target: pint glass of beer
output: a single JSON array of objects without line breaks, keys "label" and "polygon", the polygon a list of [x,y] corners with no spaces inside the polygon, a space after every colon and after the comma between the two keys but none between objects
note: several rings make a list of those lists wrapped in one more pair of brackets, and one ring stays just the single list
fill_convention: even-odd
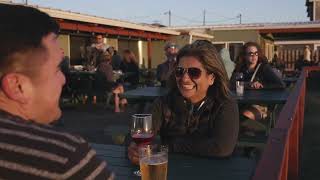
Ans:
[{"label": "pint glass of beer", "polygon": [[168,147],[163,145],[146,145],[139,148],[139,153],[141,177],[142,180],[167,180],[168,159]]}]

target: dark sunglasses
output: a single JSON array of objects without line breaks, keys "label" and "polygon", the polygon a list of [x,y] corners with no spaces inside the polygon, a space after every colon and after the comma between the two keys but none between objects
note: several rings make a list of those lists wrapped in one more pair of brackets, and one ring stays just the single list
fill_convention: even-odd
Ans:
[{"label": "dark sunglasses", "polygon": [[248,52],[247,55],[250,56],[258,56],[259,54],[257,51],[255,52]]},{"label": "dark sunglasses", "polygon": [[196,79],[200,78],[202,71],[201,69],[195,67],[187,68],[177,67],[175,70],[175,74],[176,78],[182,78],[185,73],[189,74],[187,75],[192,79]]}]

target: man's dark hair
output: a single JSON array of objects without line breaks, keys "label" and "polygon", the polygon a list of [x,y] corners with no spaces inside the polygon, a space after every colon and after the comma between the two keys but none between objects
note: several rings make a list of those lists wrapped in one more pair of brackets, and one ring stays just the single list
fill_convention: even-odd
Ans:
[{"label": "man's dark hair", "polygon": [[0,71],[1,75],[4,73],[5,69],[12,65],[12,61],[16,61],[16,58],[10,57],[18,53],[22,54],[29,53],[40,48],[43,48],[42,42],[42,38],[51,33],[59,34],[59,26],[57,22],[47,14],[36,9],[31,7],[20,5],[0,4],[0,65]]}]

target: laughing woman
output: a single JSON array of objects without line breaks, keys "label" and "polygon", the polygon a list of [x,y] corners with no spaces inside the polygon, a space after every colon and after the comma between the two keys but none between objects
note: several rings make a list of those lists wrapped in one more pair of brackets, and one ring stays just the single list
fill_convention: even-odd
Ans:
[{"label": "laughing woman", "polygon": [[[173,86],[167,95],[156,100],[154,104],[152,113],[155,132],[160,135],[162,143],[169,145],[169,152],[175,152],[195,155],[215,157],[227,157],[231,155],[233,151],[237,141],[239,126],[238,108],[235,100],[230,97],[229,92],[226,72],[222,60],[213,45],[208,41],[200,40],[184,47],[179,52],[177,58],[177,66],[173,75],[174,81]],[[128,149],[128,155],[131,160],[135,162],[135,147],[132,142]]]}]

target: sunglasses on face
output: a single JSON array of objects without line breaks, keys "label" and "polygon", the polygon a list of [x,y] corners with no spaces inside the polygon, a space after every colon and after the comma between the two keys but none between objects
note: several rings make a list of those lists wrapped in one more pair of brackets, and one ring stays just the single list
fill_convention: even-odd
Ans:
[{"label": "sunglasses on face", "polygon": [[258,56],[259,54],[257,51],[255,52],[248,52],[247,55],[250,56]]},{"label": "sunglasses on face", "polygon": [[195,67],[187,68],[177,67],[175,70],[175,74],[176,78],[182,78],[186,72],[191,79],[196,79],[200,78],[202,71],[201,69]]}]

